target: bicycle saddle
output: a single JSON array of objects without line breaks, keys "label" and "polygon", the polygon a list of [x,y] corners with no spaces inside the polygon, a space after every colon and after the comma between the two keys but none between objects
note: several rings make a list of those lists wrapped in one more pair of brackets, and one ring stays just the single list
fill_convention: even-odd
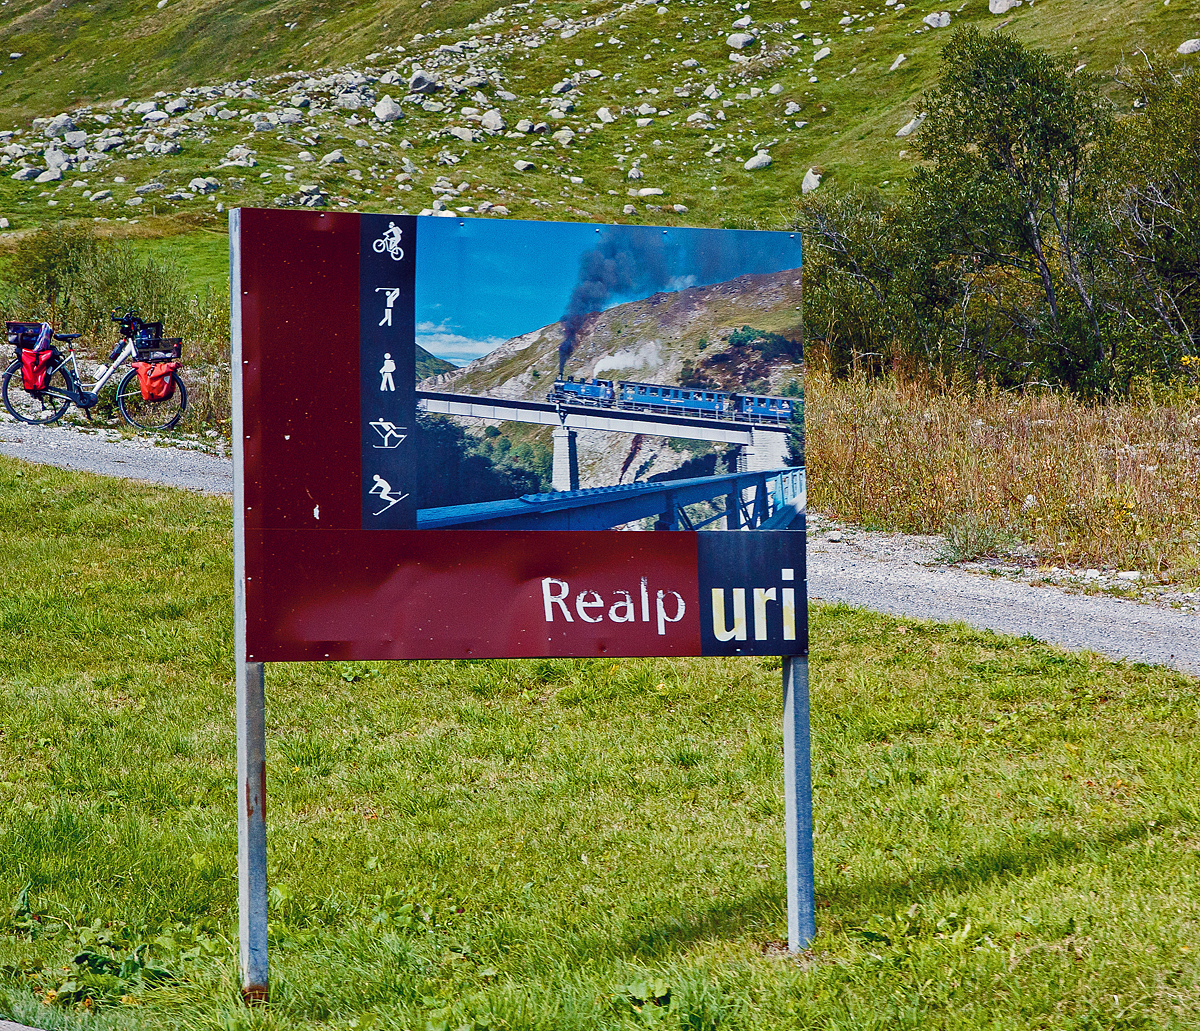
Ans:
[{"label": "bicycle saddle", "polygon": [[59,341],[66,342],[79,338],[81,335],[80,333],[68,334],[59,334],[54,334],[54,339]]}]

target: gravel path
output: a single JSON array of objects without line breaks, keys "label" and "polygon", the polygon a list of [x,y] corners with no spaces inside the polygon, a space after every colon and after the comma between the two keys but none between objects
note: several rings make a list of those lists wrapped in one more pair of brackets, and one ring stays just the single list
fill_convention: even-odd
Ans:
[{"label": "gravel path", "polygon": [[0,423],[0,453],[33,462],[110,476],[140,480],[213,494],[232,494],[232,464],[230,459],[204,451],[199,443],[193,448],[157,446],[149,435],[128,436],[117,430],[86,430],[60,425],[41,427],[6,421]]},{"label": "gravel path", "polygon": [[[958,621],[1008,634],[1030,636],[1071,649],[1087,649],[1116,658],[1168,666],[1200,676],[1200,613],[1170,606],[1071,591],[1047,584],[1035,584],[1004,576],[992,576],[938,563],[936,538],[867,532],[850,527],[839,527],[818,516],[810,517],[809,590],[812,597],[894,614],[943,622]],[[117,431],[91,432],[70,427],[36,427],[0,422],[0,452],[34,462],[218,494],[232,493],[232,465],[230,459],[195,449],[156,446],[149,437],[128,437]],[[1198,600],[1183,594],[1185,602]]]}]

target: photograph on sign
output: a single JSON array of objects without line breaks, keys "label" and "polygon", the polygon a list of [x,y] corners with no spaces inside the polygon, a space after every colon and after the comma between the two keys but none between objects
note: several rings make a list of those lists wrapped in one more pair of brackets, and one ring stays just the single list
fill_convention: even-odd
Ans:
[{"label": "photograph on sign", "polygon": [[[801,241],[798,233],[244,209],[230,220],[236,294],[234,361],[246,560],[247,631],[253,659],[676,654],[803,654],[807,648],[804,553],[803,381]],[[657,538],[627,531],[676,531]]]}]

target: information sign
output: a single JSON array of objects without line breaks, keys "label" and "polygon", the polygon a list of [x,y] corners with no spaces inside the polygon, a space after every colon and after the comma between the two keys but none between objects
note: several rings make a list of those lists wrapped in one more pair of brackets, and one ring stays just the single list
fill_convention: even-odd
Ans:
[{"label": "information sign", "polygon": [[243,208],[230,213],[231,250],[236,653],[238,674],[239,900],[243,982],[247,998],[265,999],[267,978],[263,663],[271,661],[579,656],[783,655],[789,944],[800,949],[814,934],[809,780],[800,234]]}]

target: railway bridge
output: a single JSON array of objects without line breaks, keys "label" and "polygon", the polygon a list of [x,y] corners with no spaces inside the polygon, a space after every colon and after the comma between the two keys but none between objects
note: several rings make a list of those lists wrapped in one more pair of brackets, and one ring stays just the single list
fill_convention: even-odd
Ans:
[{"label": "railway bridge", "polygon": [[553,426],[554,459],[553,466],[553,485],[556,491],[574,491],[579,489],[576,431],[580,429],[663,436],[728,443],[740,446],[739,471],[760,472],[780,469],[787,464],[789,424],[785,423],[687,415],[671,412],[659,412],[425,391],[417,390],[418,409],[426,412],[460,417],[519,422]]}]

